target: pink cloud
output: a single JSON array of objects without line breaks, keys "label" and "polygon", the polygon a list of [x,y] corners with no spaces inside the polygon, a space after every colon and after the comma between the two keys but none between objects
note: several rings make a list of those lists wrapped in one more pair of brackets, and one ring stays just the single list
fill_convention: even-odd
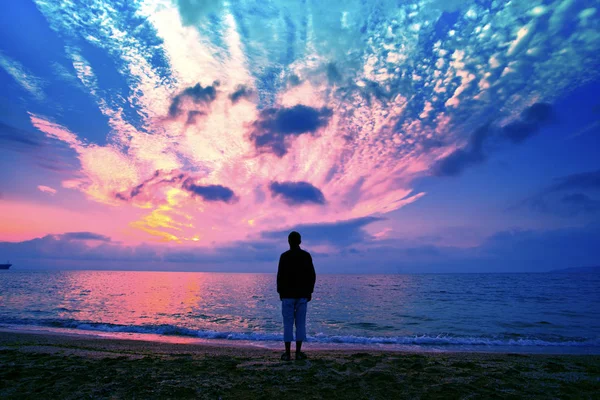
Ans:
[{"label": "pink cloud", "polygon": [[[91,202],[104,205],[109,222],[104,229],[115,231],[117,240],[134,241],[154,240],[206,246],[261,236],[260,232],[282,229],[299,224],[329,223],[391,212],[415,201],[426,194],[413,192],[413,180],[428,173],[437,160],[460,146],[466,134],[488,114],[491,105],[475,99],[495,84],[491,82],[472,93],[481,79],[490,79],[488,67],[480,62],[473,43],[465,43],[463,50],[444,49],[440,42],[434,45],[438,62],[413,77],[430,89],[431,98],[411,112],[412,93],[398,91],[398,61],[413,58],[417,65],[424,55],[415,53],[419,48],[419,33],[413,27],[403,31],[403,38],[384,45],[375,36],[352,75],[331,84],[326,73],[331,61],[314,39],[319,32],[310,32],[311,42],[302,49],[304,56],[294,62],[280,78],[285,82],[293,73],[299,84],[273,88],[272,99],[257,105],[264,91],[256,80],[254,72],[267,70],[274,63],[266,56],[250,65],[235,17],[224,7],[222,37],[224,52],[195,26],[184,26],[174,4],[145,2],[138,11],[155,28],[170,71],[166,79],[144,56],[155,51],[122,29],[117,11],[98,2],[90,6],[94,10],[82,10],[71,4],[57,6],[48,1],[39,6],[55,31],[75,35],[82,27],[94,32],[85,38],[119,60],[119,72],[130,85],[130,98],[118,100],[135,108],[141,120],[136,128],[123,117],[123,107],[100,88],[93,65],[74,48],[66,49],[78,78],[110,123],[107,145],[85,143],[85,132],[74,132],[42,115],[30,114],[31,123],[48,137],[66,143],[76,152],[81,168],[76,178],[61,182],[65,189],[82,192]],[[273,182],[306,182],[320,195],[317,202],[284,202],[269,189]],[[307,122],[286,112],[295,108],[315,111],[304,116],[318,115],[319,122],[309,129],[286,129],[286,124]],[[532,98],[524,93],[503,112],[508,115]],[[467,105],[474,115],[452,119],[456,108]],[[251,95],[232,102],[232,95],[243,86]],[[64,225],[61,221],[52,219],[53,230]],[[214,201],[214,197],[230,198],[236,201]]]},{"label": "pink cloud", "polygon": [[38,185],[37,188],[42,192],[47,193],[51,195],[53,195],[57,193],[57,190],[48,186],[42,185]]},{"label": "pink cloud", "polygon": [[[411,194],[410,179],[426,172],[434,156],[404,149],[406,142],[388,127],[401,110],[383,113],[383,105],[375,102],[370,107],[358,108],[352,117],[344,116],[346,105],[332,109],[311,134],[293,135],[285,139],[288,148],[284,158],[270,152],[257,153],[251,134],[259,115],[257,105],[247,100],[232,102],[229,95],[236,90],[220,84],[211,95],[211,101],[203,105],[205,113],[191,125],[186,114],[176,118],[148,118],[146,126],[151,134],[115,123],[111,141],[103,146],[85,143],[74,133],[42,116],[31,114],[31,123],[49,137],[66,143],[76,152],[81,164],[80,177],[63,182],[63,187],[83,192],[90,200],[110,206],[109,210],[122,207],[137,208],[141,213],[120,219],[120,225],[130,233],[130,237],[118,236],[122,240],[151,240],[195,243],[207,245],[251,238],[266,230],[273,230],[303,223],[326,223],[392,211],[416,200],[425,194]],[[325,201],[290,206],[273,195],[269,189],[272,182],[308,182],[323,195]],[[215,202],[184,188],[182,179],[174,179],[180,174],[193,177],[195,188],[223,188],[231,191],[237,202]],[[302,91],[312,103],[299,103],[307,110],[327,104],[327,95],[320,86],[304,85]],[[150,94],[143,93],[148,109],[147,115],[168,115],[164,100],[154,102]],[[290,110],[297,105],[284,103],[273,108]],[[291,97],[281,96],[288,101],[299,93],[297,87],[291,87]],[[173,92],[171,99],[178,99],[178,93],[188,93],[182,88]],[[344,138],[339,132],[354,132],[353,139]],[[184,165],[191,166],[195,172],[186,172]],[[92,69],[85,69],[89,80],[93,73]],[[405,154],[397,159],[398,150]],[[405,100],[397,98],[398,105]],[[195,107],[191,101],[186,107]]]}]

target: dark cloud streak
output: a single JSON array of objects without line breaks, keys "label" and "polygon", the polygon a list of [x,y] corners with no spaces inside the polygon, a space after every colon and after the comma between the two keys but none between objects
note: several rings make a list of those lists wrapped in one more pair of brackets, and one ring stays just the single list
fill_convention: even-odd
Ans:
[{"label": "dark cloud streak", "polygon": [[476,130],[471,137],[468,144],[464,148],[458,149],[447,156],[439,160],[433,167],[433,174],[437,176],[455,176],[459,175],[467,168],[487,161],[487,155],[485,151],[486,145],[492,136],[497,136],[514,144],[519,144],[535,134],[543,127],[554,120],[554,112],[551,105],[546,103],[536,103],[524,110],[521,114],[521,118],[506,125],[500,128],[495,128],[489,123]]},{"label": "dark cloud streak", "polygon": [[568,190],[586,190],[593,189],[600,190],[600,170],[593,171],[573,174],[556,179],[556,183],[550,186],[546,191],[550,192]]},{"label": "dark cloud streak", "polygon": [[502,132],[507,139],[514,143],[520,143],[537,133],[541,127],[554,120],[554,113],[551,105],[546,103],[536,103],[525,110],[521,116],[521,120],[516,121],[508,124],[502,128]]},{"label": "dark cloud streak", "polygon": [[41,133],[37,131],[30,131],[22,129],[0,122],[0,149],[12,151],[31,157],[36,165],[47,170],[60,173],[70,173],[77,168],[76,164],[63,161],[66,157],[62,153],[66,151],[70,151],[64,144],[54,140],[50,140]]},{"label": "dark cloud streak", "polygon": [[581,193],[575,193],[573,194],[565,195],[561,200],[562,203],[570,207],[572,213],[577,214],[581,213],[588,214],[597,213],[600,209],[600,201],[595,200],[585,194]]},{"label": "dark cloud streak", "polygon": [[233,93],[229,95],[230,100],[235,104],[236,103],[243,98],[250,98],[254,95],[254,91],[246,86],[244,85],[238,85]]},{"label": "dark cloud streak", "polygon": [[295,226],[285,230],[271,231],[262,233],[262,238],[269,239],[287,240],[287,236],[291,230],[297,231],[302,235],[303,241],[314,245],[321,244],[327,244],[339,247],[344,247],[360,243],[365,243],[373,239],[363,228],[372,223],[384,220],[383,218],[375,217],[363,217],[355,219],[331,223],[309,224],[303,224]]},{"label": "dark cloud streak", "polygon": [[0,144],[2,148],[6,148],[17,151],[24,151],[32,149],[37,149],[43,147],[45,144],[45,138],[41,135],[32,133],[0,122]]},{"label": "dark cloud streak", "polygon": [[490,125],[486,124],[474,132],[469,141],[469,144],[464,148],[456,150],[449,155],[437,162],[433,170],[435,176],[456,176],[463,172],[467,167],[481,163],[486,160],[486,156],[483,151],[484,150],[483,146],[490,132]]},{"label": "dark cloud streak", "polygon": [[110,242],[111,238],[107,236],[90,232],[70,232],[58,235],[61,239],[68,240],[89,240],[105,242]]},{"label": "dark cloud streak", "polygon": [[199,196],[206,201],[221,201],[227,203],[231,203],[237,199],[234,192],[230,188],[220,185],[201,185],[196,183],[194,178],[184,172],[176,171],[165,172],[157,170],[152,176],[136,186],[127,193],[115,193],[115,198],[125,201],[130,201],[136,197],[144,195],[151,196],[152,190],[147,188],[157,188],[167,184],[177,184],[181,183],[181,188],[186,191],[194,195]]},{"label": "dark cloud streak", "polygon": [[331,109],[327,108],[317,109],[302,105],[297,105],[290,108],[272,108],[261,111],[259,120],[255,121],[253,125],[253,130],[250,137],[254,142],[257,150],[263,152],[270,152],[279,157],[283,157],[287,152],[290,145],[286,138],[297,136],[308,133],[313,134],[319,129],[327,125],[332,114]]},{"label": "dark cloud streak", "polygon": [[182,100],[188,99],[192,100],[196,104],[202,104],[207,105],[216,99],[216,88],[219,84],[215,81],[212,86],[202,87],[198,82],[195,86],[184,89],[181,93],[174,97],[168,111],[169,118],[176,118],[181,115],[183,111],[181,107]]},{"label": "dark cloud streak", "polygon": [[593,214],[600,211],[600,201],[591,196],[600,193],[600,170],[591,171],[573,174],[554,179],[554,182],[534,195],[526,199],[520,203],[510,208],[509,211],[525,206],[534,211],[566,217],[573,217],[581,215]]},{"label": "dark cloud streak", "polygon": [[317,204],[321,205],[325,204],[325,198],[321,190],[307,182],[272,182],[269,187],[271,194],[275,197],[282,197],[285,202],[289,205],[311,204]]},{"label": "dark cloud streak", "polygon": [[233,191],[229,188],[221,185],[201,185],[195,184],[191,178],[188,178],[183,184],[182,188],[195,195],[202,197],[206,201],[212,201],[210,202],[219,201],[229,203],[235,200],[235,195]]},{"label": "dark cloud streak", "polygon": [[[597,222],[583,227],[536,231],[518,230],[498,232],[476,247],[465,248],[448,246],[373,240],[364,228],[382,218],[367,217],[333,223],[301,225],[284,230],[262,233],[262,240],[236,242],[226,246],[212,248],[182,247],[162,249],[148,245],[126,246],[112,241],[91,245],[86,242],[86,237],[105,236],[87,232],[74,234],[83,239],[69,239],[63,235],[51,235],[21,242],[0,242],[0,253],[24,268],[65,268],[68,260],[73,260],[70,268],[81,269],[101,269],[120,261],[115,267],[127,270],[138,269],[205,271],[274,272],[278,255],[287,248],[287,236],[291,230],[298,230],[303,236],[304,245],[312,254],[318,271],[332,273],[355,273],[376,272],[383,273],[412,272],[541,272],[559,268],[600,264],[600,259],[597,250],[600,246],[600,226]],[[312,245],[332,245],[338,248],[328,255],[310,249]]]}]

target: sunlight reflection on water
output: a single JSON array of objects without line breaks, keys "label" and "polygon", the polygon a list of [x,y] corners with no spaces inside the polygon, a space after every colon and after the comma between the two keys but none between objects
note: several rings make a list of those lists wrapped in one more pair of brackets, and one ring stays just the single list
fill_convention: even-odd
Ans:
[{"label": "sunlight reflection on water", "polygon": [[[411,342],[427,344],[464,343],[500,340],[499,344],[533,340],[539,343],[600,341],[600,300],[598,276],[585,277],[572,275],[532,274],[432,274],[428,275],[319,275],[313,300],[309,305],[308,322],[308,335],[317,341],[366,343]],[[281,333],[280,301],[276,292],[274,274],[236,274],[214,273],[79,271],[59,272],[11,272],[0,279],[0,323],[75,328],[114,332],[133,332],[197,336],[211,338],[262,340],[278,340]]]}]

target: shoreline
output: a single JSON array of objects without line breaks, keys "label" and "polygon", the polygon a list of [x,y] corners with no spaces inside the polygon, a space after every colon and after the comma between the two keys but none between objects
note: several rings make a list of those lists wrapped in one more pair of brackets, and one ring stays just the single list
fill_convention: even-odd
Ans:
[{"label": "shoreline", "polygon": [[[15,328],[8,328],[4,325],[0,325],[0,338],[3,334],[26,335],[33,335],[47,338],[53,338],[57,341],[70,340],[77,342],[93,341],[100,343],[105,340],[108,344],[112,341],[132,344],[141,343],[147,346],[181,345],[196,348],[207,348],[211,349],[232,348],[241,350],[256,349],[263,352],[275,351],[280,352],[283,348],[283,343],[279,341],[258,341],[215,339],[208,339],[174,335],[165,335],[140,333],[88,331],[65,328],[57,328],[26,326],[19,326]],[[411,346],[367,345],[348,343],[335,344],[330,343],[304,342],[303,350],[314,352],[370,352],[393,353],[453,353],[472,352],[470,351],[442,351],[435,348],[418,348]],[[488,353],[482,349],[481,353]]]},{"label": "shoreline", "polygon": [[[153,343],[200,345],[223,347],[250,348],[258,348],[266,350],[280,350],[283,345],[281,341],[267,340],[253,340],[218,338],[207,338],[173,334],[143,333],[120,331],[108,331],[44,326],[40,325],[22,325],[0,324],[0,333],[34,334],[69,337],[74,339],[125,340]],[[315,351],[367,351],[423,353],[479,353],[502,354],[536,354],[559,355],[600,355],[600,347],[578,346],[503,345],[443,345],[409,344],[365,343],[350,343],[323,342],[307,340],[304,347]]]},{"label": "shoreline", "polygon": [[202,343],[191,344],[151,342],[136,340],[8,332],[2,331],[0,338],[0,398],[37,397],[41,395],[51,398],[210,398],[235,399],[295,397],[344,399],[349,398],[445,398],[514,396],[531,398],[562,397],[593,398],[600,390],[600,355],[568,355],[447,352],[435,353],[370,350],[316,350],[306,347],[309,360],[286,362],[280,360],[281,350],[252,347],[225,346]]}]

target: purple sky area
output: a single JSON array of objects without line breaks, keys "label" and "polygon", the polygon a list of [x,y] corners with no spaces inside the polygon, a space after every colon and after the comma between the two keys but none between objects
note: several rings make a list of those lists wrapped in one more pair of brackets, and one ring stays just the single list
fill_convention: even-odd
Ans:
[{"label": "purple sky area", "polygon": [[130,2],[25,0],[6,2],[0,20],[0,259],[10,259],[16,269],[110,269],[273,272],[292,228],[299,231],[319,273],[472,272],[533,272],[600,264],[600,8],[597,0],[419,1],[330,2],[143,0]]}]

